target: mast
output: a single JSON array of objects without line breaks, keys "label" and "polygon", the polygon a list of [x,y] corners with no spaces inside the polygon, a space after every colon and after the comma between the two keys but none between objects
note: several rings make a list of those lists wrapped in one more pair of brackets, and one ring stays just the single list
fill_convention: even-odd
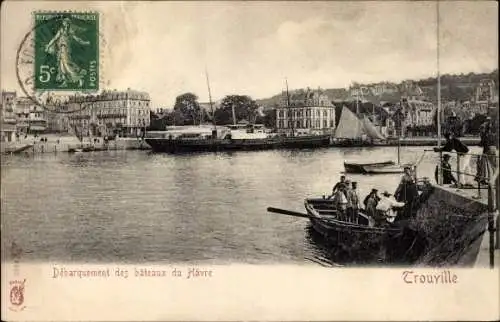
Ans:
[{"label": "mast", "polygon": [[209,100],[212,116],[212,120],[214,128],[215,131],[217,129],[216,124],[215,117],[212,100],[211,96],[211,92],[209,82],[208,72],[207,69],[205,69],[207,85],[208,88]]},{"label": "mast", "polygon": [[294,122],[290,108],[289,92],[288,87],[288,83],[286,78],[285,80],[286,84],[286,88],[287,104],[287,109],[290,116],[290,121],[292,134],[292,138],[294,135]]},{"label": "mast", "polygon": [[236,125],[236,118],[235,111],[234,102],[232,105],[232,111],[233,125]]},{"label": "mast", "polygon": [[356,116],[359,117],[359,92],[360,88],[357,89],[359,90],[355,93],[357,93],[356,96]]},{"label": "mast", "polygon": [[[437,69],[437,143],[438,147],[441,147],[441,93],[440,70],[440,24],[439,1],[436,1],[437,27]],[[442,183],[442,173],[441,169],[442,151],[439,155],[438,174],[438,184],[441,185]]]}]

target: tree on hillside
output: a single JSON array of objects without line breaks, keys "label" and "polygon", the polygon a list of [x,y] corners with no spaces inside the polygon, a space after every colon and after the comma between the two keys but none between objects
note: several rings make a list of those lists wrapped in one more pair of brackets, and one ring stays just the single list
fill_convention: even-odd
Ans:
[{"label": "tree on hillside", "polygon": [[185,93],[177,96],[175,103],[173,112],[175,117],[175,123],[178,125],[193,125],[200,124],[202,119],[202,114],[203,112],[198,102],[198,98],[195,94],[191,93]]},{"label": "tree on hillside", "polygon": [[221,102],[220,106],[215,112],[215,119],[218,124],[232,124],[233,122],[232,109],[234,105],[234,108],[236,119],[236,123],[243,120],[246,120],[251,123],[254,123],[256,119],[258,106],[257,103],[248,96],[240,95],[227,95]]},{"label": "tree on hillside", "polygon": [[255,123],[258,124],[264,124],[265,127],[273,129],[276,128],[276,109],[271,109],[264,112],[264,116],[257,116]]}]

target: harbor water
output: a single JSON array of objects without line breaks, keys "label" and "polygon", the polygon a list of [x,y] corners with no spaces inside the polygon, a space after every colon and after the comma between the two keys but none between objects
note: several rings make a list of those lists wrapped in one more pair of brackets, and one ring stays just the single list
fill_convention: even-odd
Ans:
[{"label": "harbor water", "polygon": [[[38,154],[27,156],[3,156],[1,169],[2,229],[2,260],[10,260],[9,247],[13,241],[23,249],[23,260],[32,261],[197,263],[225,264],[233,263],[269,264],[276,263],[313,264],[326,262],[324,250],[311,235],[308,220],[265,212],[269,206],[304,212],[303,198],[321,196],[329,193],[343,171],[343,160],[362,162],[397,161],[397,147],[372,147],[368,148],[329,148],[312,150],[182,154],[178,155],[157,154],[146,151],[108,151],[72,154]],[[393,193],[400,179],[400,174],[376,175],[348,174],[349,179],[357,181],[361,201],[372,188]],[[401,163],[420,161],[417,175],[433,178],[438,155],[429,151],[422,158],[423,147],[402,147],[401,152]],[[471,152],[481,152],[475,146]]]}]

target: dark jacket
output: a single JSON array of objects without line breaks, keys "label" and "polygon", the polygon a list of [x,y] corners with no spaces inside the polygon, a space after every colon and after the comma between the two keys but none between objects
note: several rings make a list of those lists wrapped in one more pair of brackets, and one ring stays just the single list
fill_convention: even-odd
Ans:
[{"label": "dark jacket", "polygon": [[367,195],[364,200],[363,203],[365,206],[366,209],[368,201],[372,196],[375,202],[375,206],[380,200],[380,197],[379,197],[376,195],[371,193]]},{"label": "dark jacket", "polygon": [[344,189],[344,190],[346,189],[348,184],[345,182],[339,182],[337,183],[336,183],[332,190],[334,192],[338,190],[339,189]]},{"label": "dark jacket", "polygon": [[483,124],[482,126],[481,124],[480,135],[480,145],[483,149],[483,153],[487,153],[488,150],[490,146],[494,146],[496,145],[495,136],[492,132],[491,126],[487,124]]},{"label": "dark jacket", "polygon": [[447,140],[445,144],[442,148],[434,148],[435,153],[436,152],[450,152],[454,150],[459,153],[468,153],[470,149],[457,138],[453,137],[453,138]]},{"label": "dark jacket", "polygon": [[[443,184],[446,184],[457,183],[457,182],[451,171],[451,166],[448,162],[444,161],[441,164],[441,169],[443,177]],[[436,182],[440,182],[438,180],[438,166],[436,166],[435,173],[435,178]]]}]

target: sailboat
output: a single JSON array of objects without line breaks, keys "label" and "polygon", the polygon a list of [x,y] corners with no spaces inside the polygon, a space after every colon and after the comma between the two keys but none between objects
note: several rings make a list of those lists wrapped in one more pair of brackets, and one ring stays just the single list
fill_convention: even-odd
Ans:
[{"label": "sailboat", "polygon": [[[372,146],[382,144],[386,139],[366,116],[361,120],[344,105],[342,112],[338,127],[337,127],[333,144],[335,146]],[[344,162],[344,168],[347,173],[376,174],[403,173],[403,168],[400,164],[390,160],[386,161],[365,163],[351,162]]]},{"label": "sailboat", "polygon": [[333,141],[333,146],[344,146],[348,147],[359,146],[371,146],[385,142],[386,139],[365,115],[361,121],[353,112],[351,112],[348,108],[344,106],[341,113],[341,117],[338,125],[336,129]]}]

